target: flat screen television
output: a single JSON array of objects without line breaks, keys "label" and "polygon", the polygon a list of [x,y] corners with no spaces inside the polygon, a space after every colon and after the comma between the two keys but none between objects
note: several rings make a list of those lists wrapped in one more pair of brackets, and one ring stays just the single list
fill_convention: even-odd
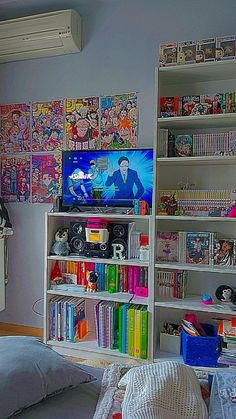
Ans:
[{"label": "flat screen television", "polygon": [[128,207],[132,206],[134,199],[145,200],[151,208],[152,202],[153,180],[153,149],[129,149],[124,150],[64,151],[62,158],[62,195],[63,205],[68,206],[119,206]]}]

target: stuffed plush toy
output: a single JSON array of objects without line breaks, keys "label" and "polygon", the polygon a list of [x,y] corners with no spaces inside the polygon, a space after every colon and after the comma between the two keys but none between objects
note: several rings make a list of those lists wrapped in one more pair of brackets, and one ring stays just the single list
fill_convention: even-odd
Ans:
[{"label": "stuffed plush toy", "polygon": [[52,245],[50,253],[52,255],[64,256],[68,256],[70,252],[70,250],[68,242],[68,230],[63,228],[61,229],[60,229],[56,232],[54,242]]},{"label": "stuffed plush toy", "polygon": [[2,198],[0,196],[0,228],[12,228],[12,225],[9,219],[8,213],[6,207],[4,206],[4,202]]}]

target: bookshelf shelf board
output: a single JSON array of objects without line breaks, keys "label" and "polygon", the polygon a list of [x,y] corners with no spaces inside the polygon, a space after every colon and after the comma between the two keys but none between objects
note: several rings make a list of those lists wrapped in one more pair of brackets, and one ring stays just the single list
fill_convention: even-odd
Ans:
[{"label": "bookshelf shelf board", "polygon": [[155,263],[155,267],[160,269],[164,269],[173,270],[173,269],[180,270],[193,271],[197,271],[213,273],[232,274],[236,275],[236,266],[235,269],[215,268],[210,266],[204,265],[206,266],[196,265],[181,264],[165,263]]},{"label": "bookshelf shelf board", "polygon": [[[82,340],[79,342],[74,343],[68,342],[49,340],[47,342],[48,345],[56,347],[61,347],[65,352],[66,350],[67,349],[82,350],[86,352],[94,352],[99,353],[105,355],[109,355],[121,357],[126,358],[131,358],[129,354],[122,353],[115,349],[103,348],[99,347],[97,344],[94,334],[91,332],[86,336],[85,340]],[[133,358],[136,359],[138,358]]]},{"label": "bookshelf shelf board", "polygon": [[128,221],[133,219],[136,220],[144,220],[149,221],[151,215],[136,215],[120,214],[116,213],[90,212],[82,212],[84,213],[76,212],[52,212],[47,214],[50,217],[59,217],[66,218],[64,217],[73,218],[82,218],[84,219],[97,217],[101,218],[114,219],[124,219]]},{"label": "bookshelf shelf board", "polygon": [[75,256],[48,256],[48,260],[72,261],[79,262],[91,262],[109,264],[139,266],[149,266],[149,261],[141,261],[138,259],[126,259],[122,260],[109,258],[110,259],[100,258],[92,258],[79,256],[73,255]]},{"label": "bookshelf shelf board", "polygon": [[207,165],[211,164],[212,165],[235,165],[236,163],[236,156],[200,156],[198,157],[173,157],[161,158],[157,158],[157,165],[170,165],[175,166],[179,165],[182,166],[197,165],[195,166]]},{"label": "bookshelf shelf board", "polygon": [[236,218],[224,217],[204,217],[198,216],[200,217],[194,216],[179,216],[161,215],[157,215],[156,218],[159,221],[183,221],[198,221],[217,222],[235,222],[236,220]]},{"label": "bookshelf shelf board", "polygon": [[199,296],[192,296],[194,297],[189,297],[182,299],[176,299],[172,300],[165,298],[167,299],[159,299],[161,300],[155,302],[155,306],[158,307],[172,308],[177,309],[199,311],[204,312],[208,312],[232,315],[235,315],[235,311],[230,308],[229,306],[221,304],[205,305],[201,304],[201,297]]},{"label": "bookshelf shelf board", "polygon": [[128,303],[132,301],[133,303],[133,295],[134,294],[118,292],[120,293],[110,293],[106,291],[100,291],[92,293],[93,292],[74,292],[58,290],[48,290],[47,293],[49,295],[68,296],[81,298],[85,299],[102,300],[118,302]]},{"label": "bookshelf shelf board", "polygon": [[220,62],[214,62],[193,64],[181,65],[174,66],[170,67],[159,67],[159,76],[161,84],[169,84],[194,83],[212,81],[234,79],[236,78],[236,61],[222,61]]},{"label": "bookshelf shelf board", "polygon": [[205,128],[234,127],[236,124],[236,113],[227,113],[223,114],[208,115],[192,116],[182,116],[176,117],[158,118],[158,122],[159,128],[180,129],[191,129],[198,128],[202,129]]}]

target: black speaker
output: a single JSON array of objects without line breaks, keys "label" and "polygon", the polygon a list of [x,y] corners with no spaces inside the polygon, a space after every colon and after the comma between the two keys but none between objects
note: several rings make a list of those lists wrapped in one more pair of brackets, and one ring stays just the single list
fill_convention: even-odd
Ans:
[{"label": "black speaker", "polygon": [[105,258],[109,258],[110,254],[110,249],[109,242],[105,243],[98,243],[86,242],[85,245],[85,256],[90,257]]},{"label": "black speaker", "polygon": [[86,235],[85,228],[87,223],[85,222],[77,221],[75,222],[70,222],[69,231],[69,240],[70,252],[76,254],[81,255],[85,255],[86,239]]},{"label": "black speaker", "polygon": [[129,232],[129,223],[110,223],[109,226],[109,233],[110,251],[110,255],[112,258],[113,254],[113,248],[112,244],[122,244],[124,248],[123,255],[126,260],[128,257],[128,252]]}]

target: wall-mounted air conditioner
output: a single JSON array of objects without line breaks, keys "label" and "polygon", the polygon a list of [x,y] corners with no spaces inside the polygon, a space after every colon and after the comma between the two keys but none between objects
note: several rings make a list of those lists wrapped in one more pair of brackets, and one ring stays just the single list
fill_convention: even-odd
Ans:
[{"label": "wall-mounted air conditioner", "polygon": [[11,61],[66,54],[77,52],[81,50],[81,19],[78,13],[73,10],[63,10],[52,12],[9,20],[0,22],[0,63]]}]

